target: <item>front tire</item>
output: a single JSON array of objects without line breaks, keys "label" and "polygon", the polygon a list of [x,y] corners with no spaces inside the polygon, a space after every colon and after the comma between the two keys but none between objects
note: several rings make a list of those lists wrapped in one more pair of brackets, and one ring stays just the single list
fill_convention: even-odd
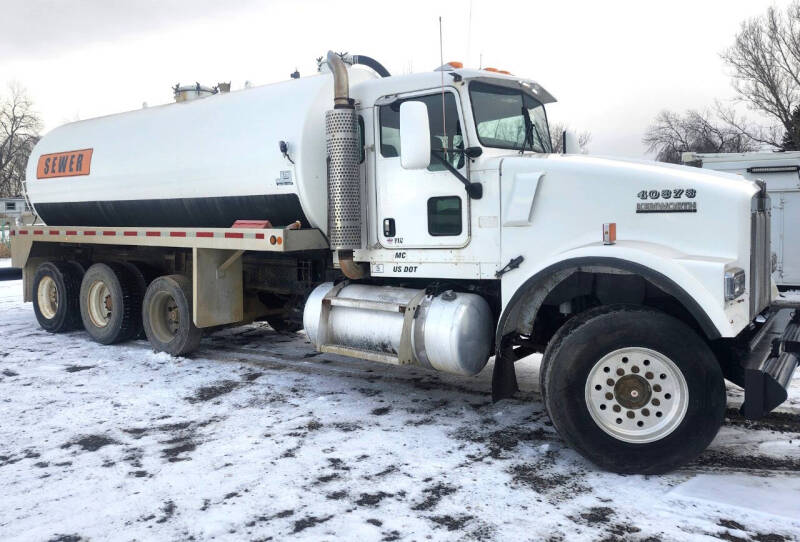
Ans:
[{"label": "front tire", "polygon": [[697,457],[715,437],[724,418],[726,395],[722,372],[716,359],[706,343],[684,323],[668,315],[648,308],[631,306],[609,306],[590,310],[571,319],[556,333],[545,352],[540,373],[546,408],[555,427],[566,441],[588,459],[605,469],[620,473],[654,474],[669,471]]}]

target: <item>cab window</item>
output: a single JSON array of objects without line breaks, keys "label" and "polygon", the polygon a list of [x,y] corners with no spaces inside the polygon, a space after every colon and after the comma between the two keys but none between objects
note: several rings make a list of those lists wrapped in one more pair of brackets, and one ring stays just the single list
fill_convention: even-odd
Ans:
[{"label": "cab window", "polygon": [[[464,149],[463,133],[455,98],[452,92],[445,92],[432,95],[415,97],[396,101],[391,104],[380,107],[380,152],[383,157],[391,158],[400,156],[399,110],[402,101],[420,101],[427,105],[431,135],[431,150],[438,150],[453,167],[460,170],[464,165],[464,158],[463,153],[456,152],[452,149]],[[432,158],[428,171],[445,171],[445,167],[438,159]]]}]

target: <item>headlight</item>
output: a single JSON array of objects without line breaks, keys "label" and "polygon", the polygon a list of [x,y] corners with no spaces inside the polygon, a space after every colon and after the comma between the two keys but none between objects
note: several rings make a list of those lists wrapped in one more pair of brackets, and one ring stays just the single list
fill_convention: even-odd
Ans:
[{"label": "headlight", "polygon": [[740,268],[733,268],[726,271],[724,280],[725,298],[728,301],[736,299],[745,293],[746,283],[745,271]]}]

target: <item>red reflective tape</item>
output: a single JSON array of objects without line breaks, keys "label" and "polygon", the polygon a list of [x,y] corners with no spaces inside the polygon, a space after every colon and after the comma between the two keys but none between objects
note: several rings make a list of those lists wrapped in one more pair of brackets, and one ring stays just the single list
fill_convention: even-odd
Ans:
[{"label": "red reflective tape", "polygon": [[34,230],[33,233],[35,235],[43,235],[43,230]]},{"label": "red reflective tape", "polygon": [[151,237],[159,237],[161,234],[161,232],[157,231],[147,231],[146,234],[146,236]]},{"label": "red reflective tape", "polygon": [[28,230],[19,230],[19,234],[22,235],[26,235],[28,234]]},{"label": "red reflective tape", "polygon": [[214,236],[213,232],[197,232],[196,235],[196,237],[203,238],[210,238]]},{"label": "red reflective tape", "polygon": [[256,239],[264,239],[265,237],[266,236],[262,233],[256,233],[255,236]]},{"label": "red reflective tape", "polygon": [[59,235],[59,230],[49,230],[49,234],[52,235]]},{"label": "red reflective tape", "polygon": [[116,236],[116,232],[114,231],[103,231],[103,235],[106,236]]},{"label": "red reflective tape", "polygon": [[87,230],[83,232],[84,236],[92,236],[96,235],[96,232],[92,230]]},{"label": "red reflective tape", "polygon": [[10,232],[10,236],[14,236],[16,234],[15,230],[11,230]]},{"label": "red reflective tape", "polygon": [[174,231],[170,232],[170,237],[186,237],[186,232],[182,231]]},{"label": "red reflective tape", "polygon": [[123,234],[125,236],[137,236],[137,232],[135,231],[124,231]]},{"label": "red reflective tape", "polygon": [[68,230],[64,233],[69,236],[69,235],[73,235],[73,236],[78,234],[79,233],[75,230]]},{"label": "red reflective tape", "polygon": [[236,238],[241,239],[244,237],[244,233],[234,232],[226,232],[224,236],[226,238]]}]

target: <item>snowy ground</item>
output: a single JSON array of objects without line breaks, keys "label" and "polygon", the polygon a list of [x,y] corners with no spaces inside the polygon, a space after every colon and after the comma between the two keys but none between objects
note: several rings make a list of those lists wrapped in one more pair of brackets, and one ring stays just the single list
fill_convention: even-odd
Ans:
[{"label": "snowy ground", "polygon": [[0,540],[317,540],[682,540],[775,541],[800,539],[800,378],[795,378],[790,403],[758,424],[744,421],[734,410],[742,395],[731,389],[729,418],[709,450],[694,464],[665,477],[619,476],[601,472],[564,445],[551,428],[539,402],[536,387],[537,359],[520,363],[520,378],[526,389],[517,399],[493,404],[488,393],[491,367],[472,380],[314,353],[302,335],[279,335],[263,324],[222,331],[204,340],[202,350],[192,359],[174,359],[152,352],[143,341],[101,348],[80,331],[56,337],[39,330],[30,305],[21,303],[21,281],[0,282]]}]

